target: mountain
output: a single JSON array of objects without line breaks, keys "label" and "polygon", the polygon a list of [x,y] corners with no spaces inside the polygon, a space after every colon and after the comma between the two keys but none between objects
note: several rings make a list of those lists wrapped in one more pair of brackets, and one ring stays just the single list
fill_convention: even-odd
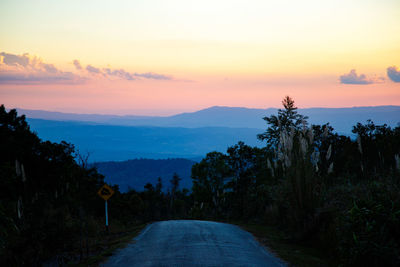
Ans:
[{"label": "mountain", "polygon": [[212,127],[195,128],[169,127],[135,126],[95,125],[84,122],[73,122],[55,121],[36,119],[28,119],[31,128],[42,139],[54,142],[66,141],[74,144],[81,154],[90,153],[89,161],[117,161],[138,158],[152,158],[156,159],[179,158],[187,158],[198,159],[203,157],[207,153],[211,151],[216,151],[225,152],[228,147],[235,144],[239,141],[243,141],[248,144],[253,146],[262,145],[262,143],[256,139],[256,135],[260,133],[260,129],[242,128]]},{"label": "mountain", "polygon": [[168,127],[183,127],[188,128],[211,127],[255,128],[263,128],[263,122],[260,118],[276,113],[277,109],[272,108],[268,109],[254,109],[242,108],[220,107],[217,106],[190,113],[183,113],[171,116],[164,117],[160,116],[134,116],[128,115],[124,116],[95,114],[82,114],[66,113],[38,110],[17,109],[19,114],[24,114],[29,118],[60,121],[77,121],[95,124],[129,126],[145,126]]},{"label": "mountain", "polygon": [[191,176],[191,169],[195,162],[187,159],[166,159],[162,160],[146,159],[134,159],[136,160],[131,160],[119,162],[98,162],[93,164],[92,166],[96,167],[99,172],[105,176],[105,181],[111,184],[119,184],[121,192],[125,192],[130,188],[134,189],[137,191],[143,191],[146,184],[151,183],[154,187],[157,182],[158,177],[162,178],[163,191],[167,191],[170,187],[170,181],[175,172],[177,173],[182,180],[180,182],[180,189],[184,188],[191,189],[192,185]]},{"label": "mountain", "polygon": [[[262,117],[277,113],[277,109],[256,109],[225,107],[213,107],[195,112],[179,114],[167,117],[124,116],[89,114],[73,114],[43,111],[19,110],[19,114],[26,114],[32,130],[38,133],[40,138],[56,142],[64,140],[75,145],[81,154],[90,153],[89,161],[118,161],[136,158],[152,158],[156,159],[179,158],[200,159],[207,153],[211,151],[225,152],[228,147],[242,141],[251,146],[263,146],[261,142],[256,139],[257,134],[261,133],[265,130],[266,124]],[[390,126],[397,126],[400,120],[400,106],[378,106],[376,107],[333,108],[318,108],[300,109],[299,113],[309,116],[309,122],[313,124],[323,124],[329,122],[339,134],[352,135],[351,128],[358,122],[364,123],[371,118],[377,125],[386,123]],[[50,118],[48,119],[38,119],[34,117]]]},{"label": "mountain", "polygon": [[114,120],[122,120],[126,119],[127,121],[131,120],[142,119],[147,119],[152,117],[144,116],[124,116],[101,114],[89,114],[67,113],[41,110],[37,110],[23,109],[17,108],[18,114],[25,114],[29,118],[33,118],[49,120],[64,121],[78,121],[98,123],[107,124],[112,124]]},{"label": "mountain", "polygon": [[[266,125],[262,118],[277,113],[277,109],[273,108],[265,109],[255,109],[235,107],[223,107],[215,106],[195,112],[187,113],[183,113],[167,117],[133,116],[100,115],[98,114],[77,114],[30,110],[18,109],[20,114],[26,114],[28,118],[32,118],[63,121],[82,121],[94,124],[129,126],[181,127],[188,128],[212,127],[251,128],[260,129],[264,129]],[[373,107],[330,108],[315,108],[299,109],[299,113],[305,115],[309,116],[309,122],[313,124],[323,124],[328,122],[340,133],[350,135],[352,126],[359,122],[365,123],[368,119],[372,119],[376,124],[382,124],[386,123],[390,126],[396,126],[400,121],[400,106],[377,106]]]}]

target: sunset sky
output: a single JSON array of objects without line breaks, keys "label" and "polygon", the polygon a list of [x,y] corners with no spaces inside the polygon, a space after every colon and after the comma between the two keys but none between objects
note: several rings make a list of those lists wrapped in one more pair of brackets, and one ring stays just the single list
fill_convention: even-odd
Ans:
[{"label": "sunset sky", "polygon": [[1,0],[0,6],[0,103],[9,108],[39,109],[79,113],[102,113],[148,115],[166,115],[195,110],[217,105],[256,108],[279,107],[281,99],[286,95],[292,96],[299,107],[337,107],[391,105],[400,105],[400,0],[302,0],[271,1],[263,0],[209,0],[195,1],[189,0],[103,1],[97,0],[39,1]]}]

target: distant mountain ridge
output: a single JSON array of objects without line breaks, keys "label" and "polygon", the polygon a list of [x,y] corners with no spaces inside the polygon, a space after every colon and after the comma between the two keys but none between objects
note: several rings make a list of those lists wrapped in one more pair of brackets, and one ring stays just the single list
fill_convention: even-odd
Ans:
[{"label": "distant mountain ridge", "polygon": [[[133,116],[129,115],[125,116],[111,115],[87,114],[79,114],[19,109],[18,110],[20,114],[25,114],[29,118],[63,121],[80,121],[95,124],[130,126],[182,127],[187,128],[212,127],[249,128],[264,129],[266,125],[262,118],[277,113],[277,108],[259,109],[232,107],[225,107],[215,106],[209,108],[193,112],[164,117],[150,116]],[[390,126],[396,126],[400,121],[400,106],[373,106],[371,107],[331,108],[313,108],[299,109],[298,112],[309,117],[309,122],[313,124],[323,124],[329,122],[339,133],[350,134],[352,126],[359,122],[365,123],[369,118],[377,124],[382,124],[386,123]]]},{"label": "distant mountain ridge", "polygon": [[[277,109],[258,109],[219,107],[212,107],[195,112],[179,114],[167,117],[123,116],[87,114],[72,114],[41,111],[18,110],[20,114],[26,114],[32,130],[38,133],[40,138],[55,142],[66,141],[74,144],[80,153],[90,152],[90,161],[120,161],[137,158],[165,159],[170,158],[183,158],[199,160],[209,152],[214,151],[225,152],[228,147],[242,141],[251,146],[265,146],[255,137],[264,131],[267,126],[262,118],[277,113]],[[329,122],[339,134],[352,135],[351,131],[353,126],[358,122],[364,123],[371,118],[377,125],[386,124],[393,127],[399,124],[400,118],[400,106],[379,106],[377,107],[336,108],[321,108],[299,109],[299,113],[309,116],[309,124],[323,124]],[[52,119],[38,119],[33,117],[43,117]]]}]

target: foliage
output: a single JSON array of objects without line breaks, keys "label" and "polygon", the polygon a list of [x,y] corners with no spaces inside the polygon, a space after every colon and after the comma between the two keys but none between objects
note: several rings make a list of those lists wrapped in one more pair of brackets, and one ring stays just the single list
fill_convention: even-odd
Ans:
[{"label": "foliage", "polygon": [[[37,266],[50,259],[66,253],[78,253],[80,260],[89,255],[90,242],[97,242],[100,235],[104,235],[104,228],[100,226],[104,219],[104,201],[96,194],[98,189],[104,184],[104,177],[87,164],[87,158],[76,153],[73,145],[65,142],[55,143],[40,140],[35,133],[31,132],[24,116],[19,116],[15,110],[6,111],[3,104],[0,108],[0,148],[2,152],[0,156],[0,185],[3,189],[0,195],[0,266]],[[161,177],[155,187],[148,183],[142,193],[131,189],[126,193],[120,193],[118,185],[112,186],[115,193],[108,202],[111,225],[126,225],[126,229],[132,227],[132,223],[138,225],[144,222],[174,218],[187,218],[192,202],[188,190],[179,188],[181,178],[176,173],[171,180],[171,191],[164,193]]]},{"label": "foliage", "polygon": [[[226,154],[219,152],[210,152],[200,162],[193,165],[191,175],[193,183],[192,191],[181,189],[183,180],[178,174],[171,175],[170,185],[165,186],[161,177],[145,185],[143,191],[129,190],[125,193],[121,193],[118,185],[114,185],[115,194],[109,201],[110,217],[118,225],[129,225],[158,220],[190,218],[254,222],[279,228],[285,232],[291,242],[307,244],[324,251],[326,255],[340,259],[340,264],[347,266],[399,266],[400,259],[400,126],[393,129],[385,125],[376,125],[370,120],[365,125],[358,123],[353,129],[356,139],[336,134],[330,124],[309,126],[305,116],[298,114],[293,99],[285,96],[278,114],[263,118],[269,127],[258,138],[267,142],[264,148],[251,147],[242,142],[228,148]],[[104,177],[81,160],[77,162],[74,146],[65,142],[55,143],[41,141],[29,128],[24,116],[18,116],[15,110],[7,111],[0,106],[0,185],[5,188],[0,195],[0,265],[35,266],[60,253],[78,248],[82,257],[84,247],[88,250],[90,239],[102,234],[97,222],[103,219],[104,203],[95,193],[104,182]]]},{"label": "foliage", "polygon": [[[329,124],[308,126],[305,116],[299,115],[291,97],[285,97],[283,101],[284,109],[280,109],[277,115],[263,118],[270,127],[257,138],[267,141],[265,149],[252,148],[241,142],[229,148],[226,154],[214,152],[210,154],[201,162],[193,166],[192,177],[194,182],[193,195],[195,203],[204,203],[202,218],[211,213],[219,219],[254,221],[277,225],[288,232],[295,242],[305,242],[321,249],[325,249],[328,255],[340,258],[342,264],[353,266],[399,266],[400,193],[399,189],[400,177],[400,126],[393,129],[384,125],[375,125],[371,120],[365,125],[358,123],[353,129],[353,133],[357,134],[357,140],[338,135]],[[218,197],[225,200],[223,207],[218,213],[212,213],[213,197],[212,181],[219,181],[219,187],[225,190]]]},{"label": "foliage", "polygon": [[196,200],[195,206],[194,208],[204,215],[207,214],[211,214],[215,217],[222,215],[222,206],[225,201],[226,180],[231,176],[226,156],[219,152],[212,152],[207,154],[205,158],[200,163],[196,164],[192,167],[193,191],[193,195]]},{"label": "foliage", "polygon": [[294,100],[287,95],[282,102],[284,109],[278,109],[278,115],[273,115],[269,117],[264,117],[263,120],[265,120],[269,126],[265,132],[256,136],[261,140],[267,140],[267,147],[275,148],[278,144],[280,136],[280,133],[284,130],[288,132],[293,129],[300,130],[301,126],[306,126],[308,117],[302,115],[297,113],[297,108],[294,104]]},{"label": "foliage", "polygon": [[400,254],[400,246],[399,242],[400,238],[400,214],[399,181],[381,180],[377,179],[366,183],[362,183],[354,187],[353,205],[347,209],[342,213],[338,231],[340,237],[339,250],[346,264],[354,266],[398,266]]},{"label": "foliage", "polygon": [[0,181],[2,188],[5,188],[0,196],[0,208],[2,216],[1,229],[7,229],[1,233],[1,245],[0,257],[1,263],[8,265],[23,265],[34,266],[61,249],[71,247],[76,239],[83,239],[80,235],[91,216],[97,216],[101,208],[94,193],[104,178],[94,170],[82,168],[74,160],[75,155],[73,145],[63,142],[59,143],[43,142],[30,130],[24,116],[18,116],[15,110],[6,111],[4,106],[0,106],[0,141],[1,152]]}]

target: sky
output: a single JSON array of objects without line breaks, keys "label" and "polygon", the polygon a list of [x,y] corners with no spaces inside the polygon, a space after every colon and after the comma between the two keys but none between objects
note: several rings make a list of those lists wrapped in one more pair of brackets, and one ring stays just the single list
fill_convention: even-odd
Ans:
[{"label": "sky", "polygon": [[338,107],[392,105],[400,105],[400,0],[283,0],[279,1],[257,0],[145,0],[114,1],[92,0],[45,0],[1,0],[0,8],[0,103],[10,108],[36,109],[80,113],[163,115],[194,111],[212,106],[228,106],[257,108],[280,107],[284,95],[292,96],[299,108],[316,107]]}]

